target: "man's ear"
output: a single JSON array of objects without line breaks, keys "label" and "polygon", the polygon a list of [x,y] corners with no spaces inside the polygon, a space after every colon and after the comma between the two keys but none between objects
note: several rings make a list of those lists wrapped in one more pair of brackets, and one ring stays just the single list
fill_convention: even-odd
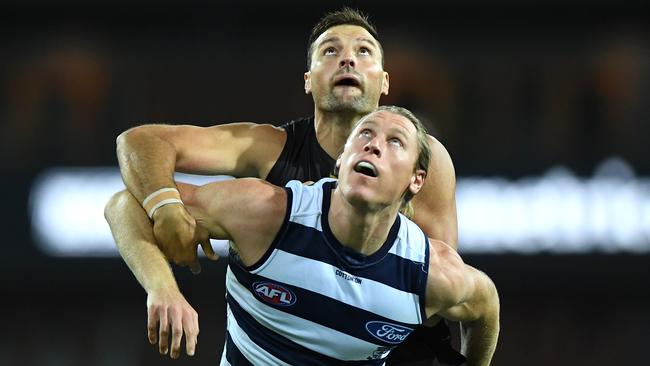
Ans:
[{"label": "man's ear", "polygon": [[304,81],[305,79],[304,89],[306,94],[310,94],[311,92],[311,86],[310,71],[308,71],[304,73]]},{"label": "man's ear", "polygon": [[381,94],[386,95],[388,95],[389,89],[389,76],[388,72],[384,72],[384,77],[382,83]]},{"label": "man's ear", "polygon": [[338,178],[340,168],[341,164],[341,156],[339,156],[339,157],[336,161],[333,173],[335,177],[336,176]]},{"label": "man's ear", "polygon": [[416,169],[411,178],[411,182],[409,186],[409,191],[414,195],[416,195],[422,188],[424,184],[426,176],[426,171],[422,169]]}]

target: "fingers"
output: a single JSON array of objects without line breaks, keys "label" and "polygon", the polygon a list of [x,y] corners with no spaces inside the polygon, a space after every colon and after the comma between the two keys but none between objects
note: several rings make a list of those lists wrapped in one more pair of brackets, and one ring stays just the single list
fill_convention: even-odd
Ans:
[{"label": "fingers", "polygon": [[148,332],[148,340],[152,345],[157,343],[157,328],[159,317],[157,310],[153,307],[149,307],[148,310],[147,328]]},{"label": "fingers", "polygon": [[[153,344],[158,343],[159,352],[164,355],[169,352],[171,358],[176,359],[180,357],[182,348],[182,339],[185,334],[185,349],[188,355],[192,356],[195,354],[199,331],[198,319],[198,315],[194,309],[190,306],[179,292],[178,296],[162,297],[154,295],[149,295],[148,304],[148,317],[147,321],[148,337],[149,342]],[[169,339],[171,330],[171,340]]]},{"label": "fingers", "polygon": [[200,241],[200,244],[202,249],[205,254],[209,259],[214,261],[219,259],[219,255],[217,255],[213,249],[209,239],[208,237],[207,239]]},{"label": "fingers", "polygon": [[169,326],[167,314],[167,309],[163,307],[160,309],[159,332],[159,350],[160,354],[167,354],[168,350],[168,342]]},{"label": "fingers", "polygon": [[189,265],[189,267],[191,271],[194,275],[200,274],[201,270],[201,267],[198,258],[199,257],[195,257],[193,263],[192,261]]},{"label": "fingers", "polygon": [[196,222],[193,217],[189,215],[183,207],[171,207],[179,205],[167,205],[157,211],[153,226],[154,236],[159,247],[170,261],[178,265],[184,266],[190,264],[195,260],[197,243],[195,237]]},{"label": "fingers", "polygon": [[178,358],[180,356],[181,342],[183,334],[183,318],[179,311],[175,311],[170,315],[171,321],[172,337],[171,346],[170,357],[174,359]]},{"label": "fingers", "polygon": [[199,333],[198,318],[198,314],[192,312],[189,316],[183,317],[183,327],[185,331],[186,343],[186,352],[188,356],[193,356],[195,353],[196,346],[198,342],[197,338]]}]

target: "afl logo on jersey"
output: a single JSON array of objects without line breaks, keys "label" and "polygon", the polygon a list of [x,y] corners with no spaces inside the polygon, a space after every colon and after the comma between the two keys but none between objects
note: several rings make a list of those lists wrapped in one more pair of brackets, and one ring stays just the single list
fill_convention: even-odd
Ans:
[{"label": "afl logo on jersey", "polygon": [[292,291],[284,287],[273,283],[260,281],[253,283],[253,289],[255,293],[259,298],[265,302],[275,305],[285,306],[289,306],[293,305],[296,301],[296,297]]},{"label": "afl logo on jersey", "polygon": [[376,338],[389,344],[398,344],[404,341],[409,334],[413,331],[413,329],[399,325],[389,323],[380,321],[371,321],[366,324],[366,328],[368,332]]}]

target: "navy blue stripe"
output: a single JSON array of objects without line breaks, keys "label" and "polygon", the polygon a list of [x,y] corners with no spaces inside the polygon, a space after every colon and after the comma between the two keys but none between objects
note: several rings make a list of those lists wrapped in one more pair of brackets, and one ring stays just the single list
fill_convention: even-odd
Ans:
[{"label": "navy blue stripe", "polygon": [[325,241],[322,233],[316,229],[293,222],[290,222],[283,240],[277,248],[295,255],[326,263],[343,270],[354,276],[368,278],[405,292],[420,294],[422,277],[427,275],[423,270],[423,263],[410,260],[391,253],[387,254],[373,266],[358,268],[349,268]]},{"label": "navy blue stripe", "polygon": [[226,360],[233,366],[254,366],[240,351],[234,343],[229,333],[227,333],[226,346]]},{"label": "navy blue stripe", "polygon": [[[381,340],[370,334],[366,328],[367,323],[373,321],[385,322],[402,326],[413,330],[418,324],[400,322],[347,304],[332,298],[295,286],[243,271],[240,267],[231,265],[231,269],[238,282],[248,290],[264,306],[270,306],[276,309],[313,322],[374,344],[385,346],[392,346],[396,345]],[[259,281],[274,283],[292,291],[295,296],[295,303],[290,306],[273,304],[260,300],[262,295],[258,294],[253,288],[253,284]]]},{"label": "navy blue stripe", "polygon": [[351,361],[342,361],[316,352],[300,345],[272,331],[260,324],[242,308],[232,296],[228,294],[227,299],[231,310],[239,326],[255,344],[277,358],[287,363],[294,365],[339,365],[343,366],[372,365],[381,365],[386,359]]}]

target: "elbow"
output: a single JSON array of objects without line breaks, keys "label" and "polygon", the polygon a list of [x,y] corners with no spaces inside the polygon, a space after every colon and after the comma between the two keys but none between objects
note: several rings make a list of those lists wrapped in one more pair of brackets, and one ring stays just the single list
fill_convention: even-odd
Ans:
[{"label": "elbow", "polygon": [[127,199],[126,195],[131,194],[127,191],[123,190],[111,196],[111,197],[106,204],[104,208],[104,217],[107,222],[111,225],[111,223],[115,222],[115,218],[119,215],[121,208],[120,208],[123,204],[124,200]]},{"label": "elbow", "polygon": [[122,157],[127,155],[128,149],[129,144],[133,137],[134,131],[137,127],[123,132],[117,136],[116,141],[116,150],[118,158],[120,161]]},{"label": "elbow", "polygon": [[123,154],[127,154],[132,148],[130,148],[138,143],[136,142],[148,136],[146,135],[151,135],[152,133],[151,125],[142,125],[135,127],[131,128],[119,134],[116,139],[116,148],[119,156]]}]

